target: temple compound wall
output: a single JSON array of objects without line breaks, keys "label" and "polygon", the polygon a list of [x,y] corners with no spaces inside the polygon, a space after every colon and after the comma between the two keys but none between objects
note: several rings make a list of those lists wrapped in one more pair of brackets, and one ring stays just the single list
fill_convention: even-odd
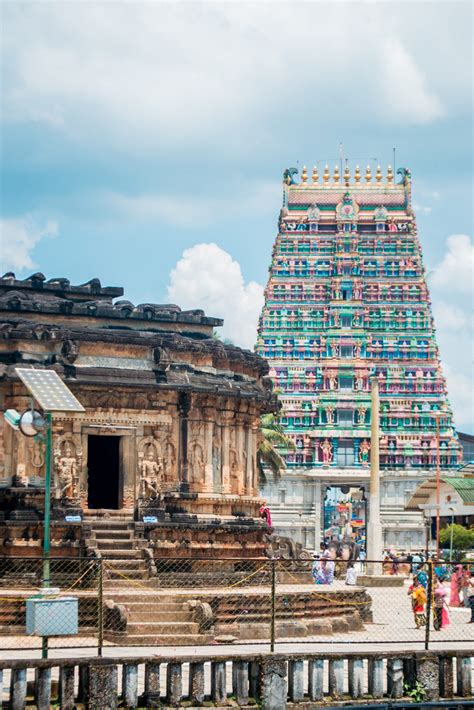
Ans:
[{"label": "temple compound wall", "polygon": [[[208,530],[232,530],[231,539],[253,536],[254,541],[262,540],[267,528],[258,516],[259,502],[256,462],[260,414],[277,409],[267,365],[259,356],[221,342],[212,336],[214,327],[223,324],[219,319],[206,317],[201,310],[184,311],[173,305],[144,304],[137,306],[121,299],[122,288],[103,288],[97,278],[81,286],[72,286],[67,279],[47,279],[40,273],[20,282],[11,272],[0,279],[0,406],[23,412],[31,406],[29,395],[14,371],[17,366],[54,369],[85,408],[85,413],[53,414],[53,545],[60,547],[65,535],[79,544],[88,520],[101,516],[119,516],[139,523],[152,520],[164,529],[162,539],[166,539],[165,527],[202,530],[208,544]],[[27,540],[30,549],[36,539],[39,552],[44,501],[45,452],[44,442],[28,438],[10,428],[2,419],[0,426],[0,550],[11,555]],[[74,517],[79,525],[68,524]]]},{"label": "temple compound wall", "polygon": [[[307,547],[318,549],[323,537],[351,534],[365,536],[371,442],[370,377],[377,374],[380,393],[380,427],[381,511],[385,545],[406,549],[424,548],[425,530],[421,513],[403,510],[414,489],[435,470],[439,444],[440,465],[444,473],[455,472],[462,456],[440,362],[415,215],[411,203],[411,174],[402,167],[398,183],[389,165],[385,177],[379,167],[373,177],[370,166],[362,176],[358,165],[352,176],[347,165],[342,176],[337,165],[332,175],[327,165],[321,178],[316,167],[310,176],[304,167],[298,180],[296,168],[284,172],[283,201],[259,329],[257,352],[270,362],[270,374],[282,405],[280,421],[296,447],[286,455],[287,470],[279,482],[266,485],[261,492],[271,506],[276,531],[290,535]],[[334,500],[334,488],[342,492],[343,503]]]}]

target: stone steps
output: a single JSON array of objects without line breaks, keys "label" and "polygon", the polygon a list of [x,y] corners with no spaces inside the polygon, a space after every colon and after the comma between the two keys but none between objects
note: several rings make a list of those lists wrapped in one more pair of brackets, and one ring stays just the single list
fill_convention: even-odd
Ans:
[{"label": "stone steps", "polygon": [[127,604],[124,605],[129,613],[129,623],[131,624],[140,622],[159,623],[167,624],[177,622],[190,623],[190,615],[189,611],[176,610],[164,611],[160,609],[149,609],[145,611],[138,611]]},{"label": "stone steps", "polygon": [[194,635],[199,635],[199,624],[190,621],[184,622],[141,622],[129,621],[127,624],[127,638],[131,635],[151,635],[160,636],[165,635],[169,636],[189,634]]},{"label": "stone steps", "polygon": [[129,601],[129,599],[120,599],[120,595],[115,595],[114,599],[117,603],[125,605],[130,612],[135,614],[144,613],[148,613],[152,614],[155,613],[166,614],[171,613],[173,614],[184,613],[188,612],[182,612],[183,606],[183,602],[170,603],[155,601],[155,600],[147,602],[139,601]]},{"label": "stone steps", "polygon": [[116,561],[121,559],[134,558],[138,559],[139,555],[141,557],[141,550],[132,549],[125,549],[121,547],[116,549],[110,548],[105,549],[99,545],[98,549],[101,553],[102,557],[105,561],[112,560]]},{"label": "stone steps", "polygon": [[116,530],[105,529],[99,528],[93,528],[95,533],[96,539],[105,541],[123,539],[128,540],[132,540],[132,531],[128,529],[124,529],[120,528]]},{"label": "stone steps", "polygon": [[108,636],[108,640],[113,641],[119,645],[126,639],[127,646],[154,646],[158,645],[169,646],[186,646],[205,645],[213,642],[213,636],[202,634],[175,634],[169,635],[165,634],[157,636],[156,634],[128,634],[124,637],[115,637]]}]

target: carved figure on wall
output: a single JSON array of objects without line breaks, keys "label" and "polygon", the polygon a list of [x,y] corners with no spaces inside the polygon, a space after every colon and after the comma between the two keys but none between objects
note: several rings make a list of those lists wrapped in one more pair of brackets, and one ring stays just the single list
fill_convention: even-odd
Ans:
[{"label": "carved figure on wall", "polygon": [[362,297],[362,288],[361,284],[358,280],[354,280],[353,283],[353,299],[356,300],[360,300]]},{"label": "carved figure on wall", "polygon": [[64,445],[64,450],[62,454],[60,448],[56,453],[56,459],[55,464],[58,476],[59,490],[59,498],[74,499],[77,497],[77,461],[71,443],[66,441]]},{"label": "carved figure on wall", "polygon": [[365,424],[365,418],[367,410],[367,406],[361,405],[358,408],[358,413],[359,423],[363,424],[364,422]]},{"label": "carved figure on wall", "polygon": [[198,482],[203,481],[204,477],[205,465],[204,456],[202,447],[198,443],[194,443],[191,450],[190,454],[190,458],[189,462],[191,466],[192,478],[193,482]]},{"label": "carved figure on wall", "polygon": [[326,412],[326,419],[328,424],[333,424],[334,422],[334,407],[330,406],[327,406],[325,410]]},{"label": "carved figure on wall", "polygon": [[370,443],[366,440],[364,439],[360,445],[359,457],[362,464],[367,464],[369,459]]},{"label": "carved figure on wall", "polygon": [[329,389],[331,390],[335,390],[337,385],[337,378],[334,374],[330,374],[328,377]]},{"label": "carved figure on wall", "polygon": [[154,445],[149,445],[145,454],[139,464],[140,474],[140,496],[155,498],[159,495],[158,491],[163,465],[161,461],[157,456],[157,453]]},{"label": "carved figure on wall", "polygon": [[175,448],[173,444],[168,437],[165,444],[165,450],[164,463],[165,477],[168,482],[173,480],[174,473],[176,464],[176,457]]},{"label": "carved figure on wall", "polygon": [[356,358],[360,358],[361,357],[362,343],[360,340],[355,341],[354,352]]},{"label": "carved figure on wall", "polygon": [[320,447],[322,451],[323,461],[326,464],[331,463],[333,458],[332,445],[328,439],[325,439],[324,442],[320,443]]}]

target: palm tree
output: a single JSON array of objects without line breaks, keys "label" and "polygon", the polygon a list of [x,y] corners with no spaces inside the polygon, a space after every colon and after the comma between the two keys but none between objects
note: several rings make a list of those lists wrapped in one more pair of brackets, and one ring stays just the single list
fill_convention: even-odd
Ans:
[{"label": "palm tree", "polygon": [[277,449],[290,450],[295,450],[295,445],[292,439],[286,435],[283,427],[279,423],[274,414],[269,413],[262,416],[261,419],[260,430],[262,437],[257,450],[257,455],[256,459],[261,483],[266,483],[265,467],[267,467],[272,471],[275,482],[279,481],[281,470],[286,469],[286,465],[284,459]]}]

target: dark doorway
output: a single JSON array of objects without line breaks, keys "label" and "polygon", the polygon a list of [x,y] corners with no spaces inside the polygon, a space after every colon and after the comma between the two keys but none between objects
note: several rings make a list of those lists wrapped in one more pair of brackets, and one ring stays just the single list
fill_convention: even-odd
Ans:
[{"label": "dark doorway", "polygon": [[105,436],[89,435],[88,440],[88,508],[93,509],[119,509],[121,501],[120,488],[120,436]]}]

